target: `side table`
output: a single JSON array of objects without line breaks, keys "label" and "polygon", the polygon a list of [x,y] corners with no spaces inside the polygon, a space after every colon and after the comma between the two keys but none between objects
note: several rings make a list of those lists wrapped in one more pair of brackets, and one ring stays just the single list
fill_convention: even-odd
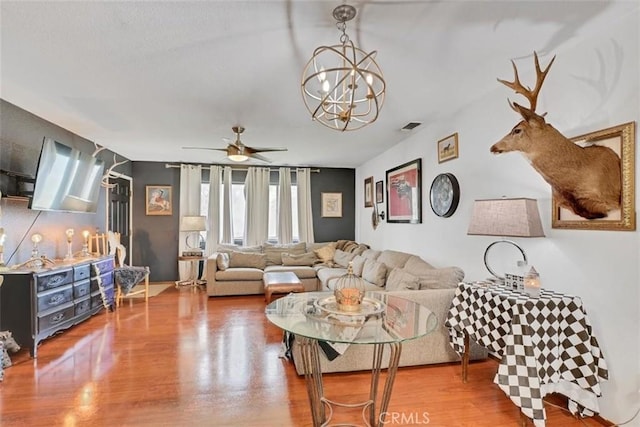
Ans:
[{"label": "side table", "polygon": [[190,286],[196,289],[201,285],[206,285],[206,281],[199,279],[199,265],[201,261],[205,261],[207,257],[201,256],[179,256],[178,259],[180,261],[188,261],[192,263],[191,273],[191,277],[189,279],[181,281],[180,280],[176,281],[176,288],[182,286]]},{"label": "side table", "polygon": [[485,286],[471,283],[460,283],[457,289],[445,324],[449,329],[451,347],[461,355],[463,363],[463,381],[466,381],[469,340],[473,340],[483,346],[501,360],[494,381],[536,426],[544,426],[546,417],[543,400],[544,395],[556,392],[569,397],[569,411],[586,416],[599,412],[597,399],[601,394],[600,383],[608,378],[607,366],[591,327],[580,298],[542,289],[540,297],[534,298],[499,284]]}]

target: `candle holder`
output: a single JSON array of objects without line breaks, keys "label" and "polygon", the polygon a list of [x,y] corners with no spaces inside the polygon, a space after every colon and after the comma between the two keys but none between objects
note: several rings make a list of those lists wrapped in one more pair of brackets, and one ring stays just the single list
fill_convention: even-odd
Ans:
[{"label": "candle holder", "polygon": [[33,247],[31,253],[31,258],[34,259],[39,257],[39,249],[38,245],[42,240],[42,235],[38,233],[34,233],[31,237],[31,240],[33,244]]},{"label": "candle holder", "polygon": [[357,312],[361,310],[361,305],[365,295],[363,280],[353,273],[353,269],[352,262],[349,262],[347,272],[345,275],[337,279],[334,291],[334,295],[338,309],[341,311],[350,312]]},{"label": "candle holder", "polygon": [[64,259],[66,260],[70,260],[74,258],[72,250],[72,239],[74,234],[74,230],[70,228],[65,231],[67,242],[67,254],[66,254]]},{"label": "candle holder", "polygon": [[91,255],[88,248],[89,244],[89,239],[90,233],[88,230],[84,230],[82,233],[84,240],[81,255],[83,257],[88,257]]},{"label": "candle holder", "polygon": [[539,297],[541,288],[540,277],[538,273],[533,266],[524,277],[524,290],[526,294],[530,296],[535,298]]}]

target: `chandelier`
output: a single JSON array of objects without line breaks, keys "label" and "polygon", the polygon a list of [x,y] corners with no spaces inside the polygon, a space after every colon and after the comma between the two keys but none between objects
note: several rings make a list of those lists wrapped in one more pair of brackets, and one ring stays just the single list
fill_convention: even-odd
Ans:
[{"label": "chandelier", "polygon": [[315,49],[312,57],[305,67],[302,78],[302,93],[305,104],[313,119],[330,128],[341,131],[360,129],[376,120],[383,105],[386,85],[380,68],[375,60],[376,50],[368,53],[356,47],[346,33],[346,22],[352,20],[356,15],[355,7],[348,5],[340,5],[334,9],[333,16],[337,22],[336,26],[343,33],[340,37],[341,45],[321,46]]}]

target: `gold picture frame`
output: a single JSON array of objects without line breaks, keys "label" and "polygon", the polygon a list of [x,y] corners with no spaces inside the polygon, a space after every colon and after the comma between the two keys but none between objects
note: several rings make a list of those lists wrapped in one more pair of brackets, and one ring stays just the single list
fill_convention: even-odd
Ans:
[{"label": "gold picture frame", "polygon": [[322,192],[321,195],[321,205],[322,207],[321,212],[321,216],[327,218],[342,218],[342,192]]},{"label": "gold picture frame", "polygon": [[458,133],[454,133],[438,141],[437,145],[438,155],[438,163],[440,163],[454,159],[458,157]]},{"label": "gold picture frame", "polygon": [[146,215],[153,216],[172,215],[172,187],[169,185],[146,185],[146,194],[145,209]]},{"label": "gold picture frame", "polygon": [[373,207],[374,201],[374,180],[373,176],[364,179],[364,207]]},{"label": "gold picture frame", "polygon": [[614,150],[620,157],[621,175],[622,179],[620,209],[611,212],[605,218],[588,220],[574,214],[567,209],[560,207],[556,200],[555,192],[552,197],[552,228],[566,229],[600,230],[623,231],[632,231],[636,230],[635,195],[635,121],[571,138],[569,139],[578,145],[589,144],[604,145]]}]

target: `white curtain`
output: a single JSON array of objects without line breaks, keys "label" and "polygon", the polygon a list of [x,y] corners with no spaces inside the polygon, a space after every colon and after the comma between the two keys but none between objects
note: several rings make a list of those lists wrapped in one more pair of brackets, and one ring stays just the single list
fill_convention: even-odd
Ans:
[{"label": "white curtain", "polygon": [[297,184],[298,212],[299,234],[299,240],[303,242],[314,243],[313,220],[313,214],[311,198],[310,177],[311,172],[309,168],[299,168],[297,171]]},{"label": "white curtain", "polygon": [[232,170],[230,166],[224,167],[223,192],[223,218],[222,243],[233,243],[234,237],[232,214],[233,210],[232,205]]},{"label": "white curtain", "polygon": [[209,198],[207,220],[208,218],[208,226],[206,246],[206,251],[207,257],[216,251],[220,239],[220,192],[222,167],[218,166],[210,166],[209,185]]},{"label": "white curtain", "polygon": [[245,198],[246,202],[245,209],[245,219],[244,242],[244,246],[262,245],[268,238],[268,223],[269,201],[269,168],[252,167],[248,169],[245,184]]},{"label": "white curtain", "polygon": [[293,242],[292,215],[291,184],[291,173],[290,168],[282,167],[279,170],[279,180],[277,206],[277,230],[278,242],[282,244]]},{"label": "white curtain", "polygon": [[[179,226],[183,216],[200,215],[201,181],[201,166],[197,165],[188,165],[182,164],[180,168],[180,187]],[[188,261],[182,261],[178,263],[179,275],[180,280],[187,280],[192,277],[192,263]],[[181,256],[183,251],[188,250],[186,243],[188,232],[179,232],[179,251],[178,256]]]}]

